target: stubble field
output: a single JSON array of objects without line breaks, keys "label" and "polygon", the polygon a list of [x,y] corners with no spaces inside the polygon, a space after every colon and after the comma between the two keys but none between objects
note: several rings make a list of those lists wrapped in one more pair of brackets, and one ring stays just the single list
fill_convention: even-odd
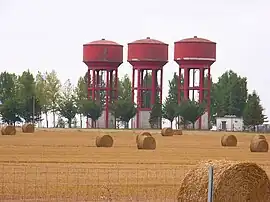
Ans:
[{"label": "stubble field", "polygon": [[[221,159],[256,162],[270,174],[270,153],[250,153],[249,144],[252,134],[236,133],[238,141],[238,146],[233,148],[220,147],[220,137],[225,134],[221,132],[209,132],[187,131],[182,136],[162,137],[159,131],[151,131],[157,142],[157,150],[138,150],[136,146],[136,135],[143,131],[105,130],[77,130],[50,129],[46,130],[38,130],[33,134],[27,134],[19,132],[14,136],[0,136],[0,191],[1,201],[175,201],[180,184],[187,171],[198,161],[212,159]],[[96,136],[104,133],[112,135],[115,145],[111,148],[96,148],[95,143]]]}]

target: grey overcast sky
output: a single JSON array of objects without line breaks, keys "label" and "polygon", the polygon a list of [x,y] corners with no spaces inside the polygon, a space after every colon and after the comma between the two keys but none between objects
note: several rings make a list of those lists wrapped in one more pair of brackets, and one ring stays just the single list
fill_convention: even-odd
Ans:
[{"label": "grey overcast sky", "polygon": [[[249,91],[256,90],[259,94],[268,116],[270,117],[270,98],[269,94],[270,80],[270,67],[268,63],[270,58],[270,28],[269,24],[270,14],[270,2],[266,0],[203,0],[165,0],[138,0],[134,1],[120,0],[27,0],[0,0],[0,70],[20,73],[28,68],[34,73],[38,71],[47,71],[56,70],[62,82],[70,78],[75,85],[79,76],[83,75],[87,68],[82,62],[82,44],[103,38],[115,41],[124,45],[124,60],[126,61],[127,43],[139,39],[149,37],[160,40],[169,44],[169,62],[164,68],[166,69],[164,77],[165,89],[164,95],[167,95],[167,80],[172,78],[173,72],[177,70],[177,65],[173,60],[173,43],[178,40],[196,35],[217,42],[217,61],[212,67],[212,75],[215,81],[223,72],[230,69],[248,78],[248,85]],[[119,69],[121,77],[126,73],[131,74],[131,66],[125,61]]]}]

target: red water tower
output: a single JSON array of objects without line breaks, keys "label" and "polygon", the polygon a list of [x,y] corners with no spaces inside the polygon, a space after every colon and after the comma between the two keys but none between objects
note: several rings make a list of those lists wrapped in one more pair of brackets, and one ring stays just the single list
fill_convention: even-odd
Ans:
[{"label": "red water tower", "polygon": [[115,128],[115,122],[114,117],[110,114],[109,109],[109,104],[117,97],[118,67],[122,64],[123,60],[123,46],[115,42],[102,39],[103,40],[94,41],[83,45],[83,61],[88,67],[88,84],[87,82],[88,90],[88,99],[97,100],[104,102],[104,111],[102,115],[97,122],[97,125],[93,127],[106,128]]},{"label": "red water tower", "polygon": [[[193,92],[197,91],[199,95],[199,102],[201,103],[206,100],[207,107],[206,113],[199,118],[195,125],[199,129],[209,129],[210,111],[210,100],[211,82],[211,78],[210,67],[216,60],[216,43],[206,39],[195,37],[185,39],[175,42],[174,49],[174,59],[179,66],[179,77],[184,79],[183,86],[181,82],[178,82],[178,102],[181,103],[181,93],[184,93],[183,99],[190,99],[190,90],[192,93],[192,99],[194,100],[195,93]],[[198,78],[196,78],[196,73],[199,73]],[[207,69],[207,77],[205,73]],[[182,70],[184,71],[182,76]]]},{"label": "red water tower", "polygon": [[[162,103],[163,75],[163,67],[168,61],[168,45],[160,41],[148,38],[139,40],[138,40],[128,44],[128,62],[133,66],[132,79],[132,99],[135,103],[135,96],[138,111],[136,116],[135,121],[132,125],[133,128],[150,128],[149,120],[151,108],[156,102]],[[161,127],[161,120],[159,126],[157,127]]]}]

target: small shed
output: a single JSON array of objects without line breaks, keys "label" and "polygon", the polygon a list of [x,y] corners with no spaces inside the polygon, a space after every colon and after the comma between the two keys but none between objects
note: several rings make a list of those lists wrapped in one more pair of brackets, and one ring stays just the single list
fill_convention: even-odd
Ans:
[{"label": "small shed", "polygon": [[237,117],[234,115],[226,115],[223,117],[216,117],[216,124],[217,130],[228,131],[243,131],[244,124],[243,122],[243,118],[241,117]]}]

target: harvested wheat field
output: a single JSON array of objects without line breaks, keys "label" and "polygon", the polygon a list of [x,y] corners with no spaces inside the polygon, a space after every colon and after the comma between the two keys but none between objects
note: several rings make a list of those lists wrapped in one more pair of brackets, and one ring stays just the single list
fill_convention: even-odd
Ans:
[{"label": "harvested wheat field", "polygon": [[[250,144],[253,134],[235,133],[238,142],[236,147],[222,147],[220,143],[221,137],[226,133],[220,132],[198,132],[184,131],[182,135],[176,135],[169,138],[161,136],[159,131],[149,131],[156,140],[156,150],[142,150],[137,148],[136,136],[144,131],[99,130],[57,129],[36,129],[35,133],[24,134],[18,130],[15,136],[0,135],[0,181],[0,201],[126,201],[177,201],[177,196],[186,173],[202,160],[216,160],[249,161],[259,164],[270,176],[270,153],[250,152]],[[113,147],[96,147],[96,136],[107,134],[113,138]]]}]

